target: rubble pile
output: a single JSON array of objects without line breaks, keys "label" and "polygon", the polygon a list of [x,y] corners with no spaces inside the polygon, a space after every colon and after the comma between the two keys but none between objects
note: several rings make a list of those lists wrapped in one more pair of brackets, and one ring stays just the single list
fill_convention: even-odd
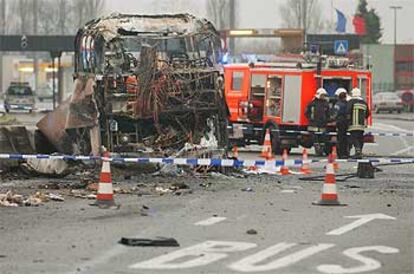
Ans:
[{"label": "rubble pile", "polygon": [[11,191],[7,191],[5,194],[0,193],[0,206],[7,207],[31,206],[39,206],[51,200],[54,201],[58,201],[63,202],[64,198],[60,195],[52,193],[47,193],[37,192],[31,195],[23,195],[17,194]]}]

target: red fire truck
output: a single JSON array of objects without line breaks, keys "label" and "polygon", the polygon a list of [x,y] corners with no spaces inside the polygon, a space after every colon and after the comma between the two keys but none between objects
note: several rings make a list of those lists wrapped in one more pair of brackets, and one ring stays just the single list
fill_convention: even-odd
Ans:
[{"label": "red fire truck", "polygon": [[[372,93],[371,86],[371,72],[350,63],[349,59],[342,57],[326,57],[316,62],[305,62],[303,58],[298,62],[272,63],[231,64],[225,66],[225,94],[230,113],[230,140],[240,145],[255,143],[262,144],[266,129],[271,129],[271,140],[274,153],[280,153],[284,149],[289,149],[300,146],[308,148],[313,146],[313,138],[307,131],[308,121],[304,115],[305,109],[308,104],[313,98],[317,89],[322,86],[327,90],[331,104],[335,104],[335,90],[341,86],[349,92],[355,87],[360,87],[363,97],[371,108]],[[334,123],[328,127],[328,131],[334,134],[327,134],[326,142],[317,154],[327,153],[336,142],[335,127]],[[368,120],[368,125],[372,124],[371,116]]]}]

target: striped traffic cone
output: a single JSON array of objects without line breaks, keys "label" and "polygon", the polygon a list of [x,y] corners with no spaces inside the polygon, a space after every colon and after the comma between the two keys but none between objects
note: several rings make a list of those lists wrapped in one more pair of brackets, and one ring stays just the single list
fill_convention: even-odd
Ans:
[{"label": "striped traffic cone", "polygon": [[337,150],[336,146],[333,146],[332,149],[333,165],[335,171],[338,171],[339,169],[339,165],[337,161],[336,162],[337,158]]},{"label": "striped traffic cone", "polygon": [[271,140],[270,131],[269,129],[270,128],[266,129],[265,140],[264,138],[263,148],[260,157],[262,157],[268,160],[274,159],[274,158],[272,154]]},{"label": "striped traffic cone", "polygon": [[108,208],[116,206],[114,199],[112,183],[112,178],[110,168],[110,164],[109,160],[110,156],[109,152],[105,151],[103,154],[103,158],[102,169],[100,174],[100,178],[98,186],[96,205],[101,208]]},{"label": "striped traffic cone", "polygon": [[341,204],[338,199],[337,189],[336,186],[336,182],[335,173],[333,165],[333,159],[332,155],[328,155],[328,163],[326,167],[326,171],[324,183],[320,201],[316,202],[313,202],[314,205],[329,206],[344,206],[347,204]]},{"label": "striped traffic cone", "polygon": [[283,162],[282,166],[280,170],[280,175],[288,175],[292,174],[292,173],[286,165],[286,161],[288,160],[288,156],[287,149],[284,149],[283,152],[282,158]]},{"label": "striped traffic cone", "polygon": [[306,149],[307,148],[303,149],[302,158],[302,165],[300,169],[300,172],[303,174],[311,174],[312,172],[310,168],[310,166],[308,162],[308,153]]}]

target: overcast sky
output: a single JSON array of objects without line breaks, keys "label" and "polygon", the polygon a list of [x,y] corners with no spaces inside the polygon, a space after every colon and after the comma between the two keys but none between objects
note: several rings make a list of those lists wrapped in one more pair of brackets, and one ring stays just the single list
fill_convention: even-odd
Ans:
[{"label": "overcast sky", "polygon": [[[205,0],[107,0],[108,4],[106,13],[116,12],[127,13],[138,13],[143,14],[188,12],[198,16],[206,16]],[[382,20],[383,34],[382,43],[393,43],[394,31],[394,22],[393,11],[388,7],[395,4],[404,8],[398,12],[398,25],[397,34],[399,43],[409,43],[414,44],[414,33],[413,29],[414,19],[414,0],[368,0],[369,6],[376,9]],[[237,20],[239,28],[277,28],[282,27],[278,7],[286,1],[284,0],[235,0],[238,4]],[[334,8],[341,10],[348,17],[347,32],[353,32],[351,18],[357,6],[358,0],[319,0],[323,7],[323,19],[327,20],[331,19],[334,14]]]}]

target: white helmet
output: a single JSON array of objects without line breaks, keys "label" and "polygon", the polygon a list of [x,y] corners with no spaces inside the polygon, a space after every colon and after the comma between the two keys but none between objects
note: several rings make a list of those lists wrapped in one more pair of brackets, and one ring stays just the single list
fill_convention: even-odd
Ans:
[{"label": "white helmet", "polygon": [[318,99],[320,99],[321,95],[325,95],[326,96],[328,95],[327,91],[323,88],[319,88],[316,92],[315,97]]},{"label": "white helmet", "polygon": [[345,88],[338,88],[335,93],[335,96],[339,97],[341,95],[339,94],[346,93],[347,95],[347,92]]},{"label": "white helmet", "polygon": [[361,90],[359,88],[355,88],[353,89],[352,89],[351,93],[352,97],[361,97]]}]

